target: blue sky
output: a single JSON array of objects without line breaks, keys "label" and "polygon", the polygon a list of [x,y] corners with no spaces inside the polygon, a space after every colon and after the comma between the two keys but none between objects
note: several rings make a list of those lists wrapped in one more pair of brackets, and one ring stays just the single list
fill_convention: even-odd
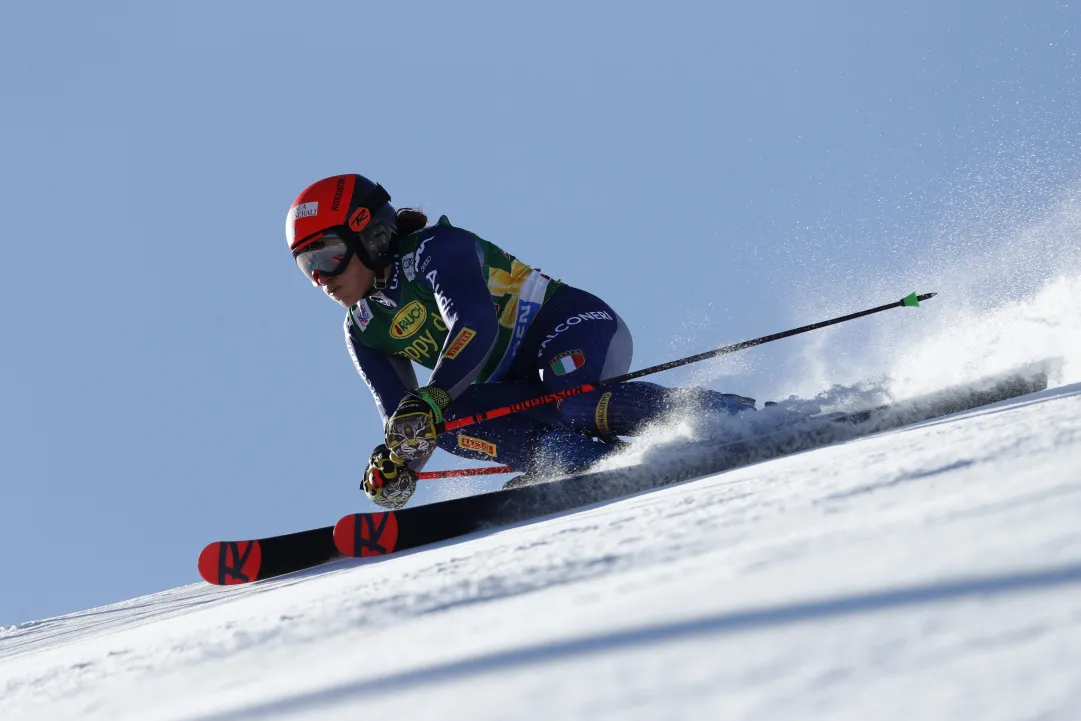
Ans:
[{"label": "blue sky", "polygon": [[[636,333],[635,368],[900,297],[917,288],[938,258],[962,259],[1001,229],[988,209],[1016,218],[1067,191],[1078,180],[1078,5],[1054,2],[991,2],[570,3],[424,2],[364,3],[5,3],[0,9],[0,194],[10,272],[0,291],[4,309],[0,474],[2,478],[0,625],[42,618],[197,580],[194,559],[207,541],[298,531],[368,507],[356,489],[365,457],[381,435],[376,413],[343,348],[340,309],[306,283],[286,251],[282,226],[290,202],[304,186],[323,176],[356,171],[382,182],[399,205],[420,205],[490,239],[537,267],[606,298]],[[764,398],[787,392],[800,374],[794,340],[714,370],[712,386]],[[860,337],[837,335],[836,354]],[[960,231],[986,219],[986,235]],[[658,380],[686,383],[685,371]]]}]

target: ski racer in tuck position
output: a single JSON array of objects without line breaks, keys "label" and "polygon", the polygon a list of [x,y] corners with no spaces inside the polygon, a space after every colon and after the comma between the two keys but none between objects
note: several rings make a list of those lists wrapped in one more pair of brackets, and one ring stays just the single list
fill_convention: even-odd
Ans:
[{"label": "ski racer in tuck position", "polygon": [[[295,261],[308,279],[346,309],[345,340],[357,370],[370,389],[385,428],[385,439],[371,454],[360,488],[383,508],[401,508],[416,490],[416,474],[438,446],[458,456],[503,463],[517,471],[532,472],[556,467],[569,471],[585,468],[616,448],[610,441],[619,436],[632,436],[646,424],[663,418],[676,403],[678,390],[644,382],[627,382],[436,436],[436,424],[627,373],[632,359],[632,335],[615,310],[598,297],[546,275],[475,234],[452,225],[444,215],[432,226],[421,211],[405,208],[396,212],[385,189],[361,175],[349,174],[321,179],[299,194],[287,214],[286,236]],[[754,399],[697,388],[690,395],[691,414],[733,414],[754,408]],[[432,370],[428,384],[419,388],[412,362]],[[677,400],[688,404],[685,391]]]}]

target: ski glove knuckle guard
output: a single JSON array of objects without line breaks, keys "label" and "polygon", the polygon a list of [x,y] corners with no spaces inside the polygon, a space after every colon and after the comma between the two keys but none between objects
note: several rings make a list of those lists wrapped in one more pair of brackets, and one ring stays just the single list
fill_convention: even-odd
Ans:
[{"label": "ski glove knuckle guard", "polygon": [[397,510],[404,506],[416,490],[416,478],[412,471],[383,444],[379,444],[372,452],[360,489],[375,503],[381,507],[390,510]]},{"label": "ski glove knuckle guard", "polygon": [[433,453],[437,445],[437,435],[435,426],[443,422],[443,417],[451,402],[449,395],[442,389],[432,386],[426,386],[408,392],[388,421],[385,431],[386,445],[392,453],[405,462],[424,460]]}]

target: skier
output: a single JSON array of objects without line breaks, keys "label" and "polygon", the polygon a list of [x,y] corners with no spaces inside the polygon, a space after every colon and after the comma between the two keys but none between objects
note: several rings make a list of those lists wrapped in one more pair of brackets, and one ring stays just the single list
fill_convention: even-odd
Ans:
[{"label": "skier", "polygon": [[[504,463],[516,471],[535,472],[543,468],[584,469],[614,450],[617,436],[633,435],[648,423],[662,418],[676,404],[678,391],[650,383],[628,382],[436,436],[436,424],[626,373],[632,360],[632,335],[616,311],[598,297],[550,277],[467,230],[453,226],[444,215],[433,226],[419,209],[395,210],[385,189],[361,175],[347,174],[322,179],[300,192],[289,211],[285,228],[289,247],[304,276],[347,309],[345,327],[346,344],[357,370],[370,389],[385,427],[385,439],[371,454],[361,487],[372,500],[384,508],[401,508],[416,490],[416,475],[437,446],[458,456]],[[754,399],[699,389],[691,395],[695,412],[734,414],[754,408]],[[432,370],[428,384],[419,388],[411,361]]]}]

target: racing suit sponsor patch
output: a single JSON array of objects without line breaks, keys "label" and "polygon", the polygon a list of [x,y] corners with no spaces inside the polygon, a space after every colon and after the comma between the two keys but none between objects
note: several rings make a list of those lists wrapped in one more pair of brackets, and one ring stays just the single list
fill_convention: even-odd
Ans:
[{"label": "racing suit sponsor patch", "polygon": [[469,328],[462,328],[452,341],[443,355],[445,358],[452,359],[456,358],[460,353],[476,335],[475,331]]},{"label": "racing suit sponsor patch", "polygon": [[458,435],[458,446],[464,449],[483,453],[493,458],[497,456],[497,448],[496,444],[474,437],[463,435]]},{"label": "racing suit sponsor patch", "polygon": [[362,299],[351,311],[355,323],[359,330],[364,331],[373,318],[372,312],[368,303],[367,299]]},{"label": "racing suit sponsor patch", "polygon": [[565,321],[554,327],[552,334],[549,334],[540,346],[537,358],[541,357],[546,346],[559,335],[575,325],[588,321],[599,320],[606,320],[611,321],[615,319],[606,311],[589,312],[581,313],[571,316]]},{"label": "racing suit sponsor patch", "polygon": [[392,319],[390,332],[393,337],[401,339],[408,338],[420,330],[427,318],[427,311],[420,301],[414,300],[401,309]]},{"label": "racing suit sponsor patch", "polygon": [[595,409],[595,424],[599,432],[603,434],[610,434],[608,422],[608,408],[612,394],[610,391],[604,393],[599,400]]}]

